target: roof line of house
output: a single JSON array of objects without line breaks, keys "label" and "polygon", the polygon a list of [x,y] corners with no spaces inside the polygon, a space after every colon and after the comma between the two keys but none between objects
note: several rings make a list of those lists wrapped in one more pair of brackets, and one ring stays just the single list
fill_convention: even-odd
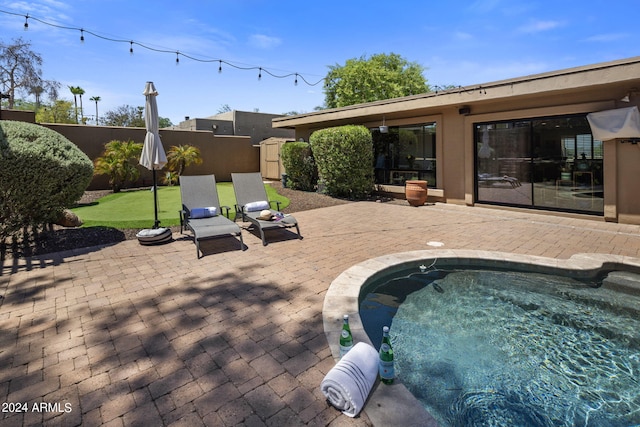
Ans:
[{"label": "roof line of house", "polygon": [[[293,116],[288,116],[272,119],[273,127],[285,127],[309,121],[314,122],[321,121],[320,116],[346,112],[369,107],[377,107],[438,97],[446,97],[459,94],[468,93],[486,94],[486,90],[509,86],[513,87],[518,85],[563,77],[604,70],[627,65],[640,65],[640,56],[630,58],[548,72],[541,73],[514,78],[479,84],[470,85],[442,91],[427,92],[420,94],[371,102],[360,104],[311,112]],[[442,105],[460,104],[459,99],[452,102],[443,101]],[[634,79],[638,76],[629,76]]]}]

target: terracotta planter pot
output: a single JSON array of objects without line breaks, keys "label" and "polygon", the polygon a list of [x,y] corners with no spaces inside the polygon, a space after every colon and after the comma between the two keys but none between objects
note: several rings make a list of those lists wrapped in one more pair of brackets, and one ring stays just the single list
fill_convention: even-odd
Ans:
[{"label": "terracotta planter pot", "polygon": [[411,206],[420,206],[424,205],[427,199],[427,181],[423,180],[408,180],[405,184],[405,193],[406,199]]}]

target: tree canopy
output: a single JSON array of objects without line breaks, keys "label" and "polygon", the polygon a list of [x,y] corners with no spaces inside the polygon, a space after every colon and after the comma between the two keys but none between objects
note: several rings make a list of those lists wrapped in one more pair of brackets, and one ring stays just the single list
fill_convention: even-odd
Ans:
[{"label": "tree canopy", "polygon": [[[135,107],[128,105],[122,105],[103,114],[103,116],[100,121],[100,125],[109,126],[136,127],[145,127],[144,115],[144,106],[139,106]],[[171,120],[167,118],[159,117],[159,127],[162,128],[173,126]]]},{"label": "tree canopy", "polygon": [[0,84],[9,95],[8,108],[14,108],[14,103],[16,99],[16,92],[22,92],[29,95],[35,95],[36,99],[36,104],[40,104],[40,95],[45,91],[50,98],[55,100],[58,96],[59,82],[43,79],[41,66],[43,62],[42,57],[31,49],[31,43],[20,38],[18,38],[9,43],[0,42]]},{"label": "tree canopy", "polygon": [[391,54],[375,54],[368,58],[364,57],[348,59],[344,65],[329,66],[329,70],[324,82],[325,104],[326,108],[335,108],[362,103],[399,97],[428,92],[429,87],[423,73],[426,69],[416,62],[411,62],[392,52]]}]

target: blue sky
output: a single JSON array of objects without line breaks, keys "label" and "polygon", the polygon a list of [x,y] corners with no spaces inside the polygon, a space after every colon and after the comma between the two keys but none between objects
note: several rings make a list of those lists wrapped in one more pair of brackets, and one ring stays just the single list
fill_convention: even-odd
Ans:
[{"label": "blue sky", "polygon": [[[244,71],[223,64],[223,73],[218,73],[219,62],[203,63],[180,56],[179,66],[175,63],[176,51],[205,60],[222,60],[244,67],[262,67],[275,74],[298,73],[313,84],[326,76],[329,65],[344,64],[347,59],[379,53],[396,53],[425,67],[425,76],[431,85],[471,85],[640,55],[638,35],[633,23],[640,11],[639,0],[578,1],[574,0],[519,0],[375,1],[259,1],[253,0],[177,1],[66,0],[0,1],[0,10],[24,15],[17,16],[0,13],[0,39],[6,43],[18,37],[31,41],[33,50],[42,55],[44,77],[63,83],[62,98],[73,99],[66,86],[81,86],[84,90],[85,115],[94,114],[95,106],[88,99],[100,95],[99,111],[104,112],[125,104],[136,106],[145,105],[142,93],[146,81],[153,81],[159,92],[158,102],[159,114],[177,124],[187,116],[193,118],[214,115],[225,103],[233,109],[268,113],[309,112],[324,102],[323,85],[309,86],[300,79],[296,87],[293,77],[278,80],[265,73],[258,81],[258,70]],[[24,31],[25,14],[57,25],[84,29],[109,38],[128,40],[175,53],[159,53],[134,45],[134,55],[129,54],[130,43],[110,42],[85,33],[85,43],[80,43],[80,31],[52,27],[30,19],[28,31]]]}]

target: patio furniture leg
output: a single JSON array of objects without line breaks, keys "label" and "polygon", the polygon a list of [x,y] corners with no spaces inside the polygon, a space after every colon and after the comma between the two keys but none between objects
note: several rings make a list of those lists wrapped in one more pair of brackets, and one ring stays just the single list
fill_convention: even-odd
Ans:
[{"label": "patio furniture leg", "polygon": [[240,233],[239,236],[240,243],[241,249],[242,250],[244,251],[245,249],[244,243],[243,242],[242,233]]}]

